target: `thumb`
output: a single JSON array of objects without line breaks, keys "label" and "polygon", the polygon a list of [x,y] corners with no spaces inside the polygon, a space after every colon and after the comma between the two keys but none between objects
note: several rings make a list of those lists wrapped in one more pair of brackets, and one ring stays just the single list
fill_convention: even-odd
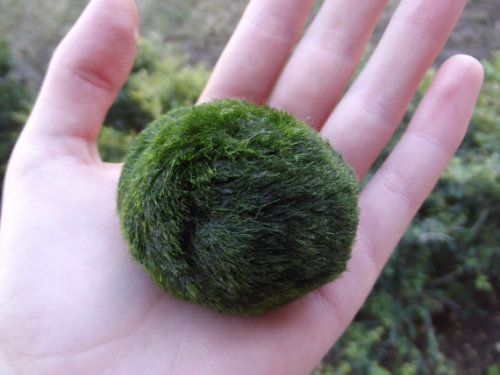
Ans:
[{"label": "thumb", "polygon": [[[95,143],[105,116],[117,93],[127,78],[133,63],[138,35],[138,20],[137,11],[133,0],[92,0],[71,30],[57,48],[52,58],[41,90],[30,117],[20,138],[20,142],[28,140],[31,146],[23,149],[30,149],[34,145],[40,150],[56,148],[71,149],[72,153],[87,152],[95,148]],[[63,143],[71,141],[71,148]]]}]

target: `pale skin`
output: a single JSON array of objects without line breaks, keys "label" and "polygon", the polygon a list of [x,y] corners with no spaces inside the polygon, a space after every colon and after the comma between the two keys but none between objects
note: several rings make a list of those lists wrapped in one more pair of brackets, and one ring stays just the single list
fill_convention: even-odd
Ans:
[{"label": "pale skin", "polygon": [[[128,254],[116,214],[115,197],[121,165],[101,162],[95,145],[104,116],[121,85],[125,82],[134,58],[137,35],[137,13],[133,0],[93,0],[54,54],[37,102],[11,157],[5,182],[0,238],[0,374],[172,374],[308,375],[346,328],[369,294],[380,272],[413,216],[429,193],[464,136],[482,81],[482,68],[476,60],[466,55],[453,56],[442,65],[400,142],[360,195],[360,225],[352,257],[344,276],[284,308],[256,318],[227,317],[160,292]],[[221,97],[240,97],[284,109],[306,120],[337,148],[362,178],[398,124],[418,84],[453,29],[466,0],[403,0],[384,36],[367,65],[345,95],[341,96],[360,58],[374,26],[388,0],[357,1],[347,0],[328,0],[290,56],[311,5],[311,0],[253,0],[214,70],[200,101]]]}]

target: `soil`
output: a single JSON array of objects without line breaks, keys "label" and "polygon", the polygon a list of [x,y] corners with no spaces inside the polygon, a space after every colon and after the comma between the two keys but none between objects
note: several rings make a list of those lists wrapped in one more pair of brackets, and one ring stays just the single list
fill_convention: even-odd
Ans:
[{"label": "soil", "polygon": [[[208,67],[213,66],[237,24],[248,0],[213,0],[209,2],[201,0],[174,0],[167,2],[160,2],[152,0],[137,0],[140,16],[140,27],[142,36],[152,32],[159,33],[167,41],[181,44],[191,56],[193,62],[204,61]],[[41,0],[35,8],[29,6],[31,1],[22,2],[7,0],[0,0],[0,8],[10,9],[9,13],[0,18],[0,34],[6,36],[12,43],[18,58],[23,62],[20,66],[20,75],[33,82],[33,87],[38,89],[51,54],[58,42],[74,21],[87,2],[86,0],[59,0],[57,8],[52,1]],[[491,57],[494,51],[500,51],[500,0],[469,0],[464,13],[451,37],[436,61],[437,65],[455,53],[466,53],[482,59]],[[375,32],[373,40],[379,40],[390,17],[400,0],[389,0],[389,4]],[[317,10],[323,0],[316,0],[313,8]],[[49,21],[43,16],[49,12],[53,15]]]},{"label": "soil", "polygon": [[[449,40],[436,60],[437,66],[447,58],[458,53],[463,53],[471,55],[479,59],[489,59],[495,51],[500,51],[500,0],[469,0],[464,12]],[[204,37],[184,40],[184,45],[195,61],[204,61],[211,65],[215,63],[237,22],[247,2],[243,0],[233,0],[230,7],[226,7],[226,12],[220,12],[220,6],[215,6],[210,11],[211,16],[208,22],[194,23],[199,30],[198,35],[211,35],[207,41]],[[401,0],[390,0],[388,5],[375,31],[372,41],[376,43],[380,38],[389,20]],[[317,0],[314,8],[318,9],[321,1]],[[147,25],[144,29],[148,29]]]},{"label": "soil", "polygon": [[[459,53],[469,54],[479,59],[484,59],[491,58],[493,53],[500,50],[500,0],[469,0],[463,14],[450,38],[435,63],[439,64],[452,55]],[[401,1],[391,0],[386,12],[385,12],[380,24],[375,31],[375,40],[381,35],[390,15]]]},{"label": "soil", "polygon": [[456,53],[467,53],[480,59],[491,57],[493,52],[500,50],[500,1],[496,0],[474,0],[469,2],[463,15],[442,54],[441,58],[448,57]]},{"label": "soil", "polygon": [[474,311],[473,316],[466,317],[456,311],[446,311],[439,315],[433,317],[433,322],[437,332],[441,336],[446,338],[440,341],[440,348],[446,355],[446,357],[452,359],[455,363],[458,375],[480,375],[487,374],[487,370],[494,364],[500,364],[500,304],[494,293],[487,296],[487,303],[477,301],[483,305],[480,309],[476,306],[467,310]]}]

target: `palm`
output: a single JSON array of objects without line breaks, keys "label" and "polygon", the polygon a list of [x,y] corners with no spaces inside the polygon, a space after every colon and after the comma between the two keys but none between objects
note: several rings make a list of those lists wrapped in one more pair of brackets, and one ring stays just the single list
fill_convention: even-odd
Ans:
[{"label": "palm", "polygon": [[[156,288],[137,263],[131,260],[121,234],[115,204],[120,165],[103,164],[97,155],[95,142],[103,117],[130,68],[134,54],[136,21],[131,1],[96,0],[56,53],[37,104],[12,156],[5,185],[0,242],[0,368],[25,373],[72,373],[261,374],[307,374],[337,339],[358,310],[409,221],[423,201],[463,136],[481,81],[481,71],[471,58],[457,57],[441,69],[404,138],[360,195],[361,216],[356,245],[346,273],[338,280],[281,309],[258,318],[225,316],[170,297]],[[465,1],[445,0],[436,9],[434,1],[419,0],[422,9],[413,9],[414,0],[403,2],[398,20],[348,94],[337,104],[385,1],[369,2],[358,8],[350,1],[338,1],[343,5],[330,8],[328,2],[283,71],[283,66],[312,1],[278,0],[274,2],[254,0],[216,68],[200,100],[218,97],[242,97],[284,108],[307,120],[347,158],[361,179],[399,121],[422,75],[448,34]],[[344,22],[344,33],[324,33],[331,10],[349,12],[354,5],[361,28],[352,40],[349,25]],[[407,40],[400,29],[432,36],[415,43],[415,54],[408,57],[412,65],[401,68],[392,57]],[[333,49],[356,41],[355,48],[347,48],[341,62]],[[264,64],[248,64],[257,48]],[[338,75],[332,80],[327,70],[337,63]],[[393,75],[398,85],[386,85],[387,77]],[[88,42],[90,52],[74,48]],[[316,88],[305,95],[299,90],[310,86]]]},{"label": "palm", "polygon": [[[17,252],[1,262],[13,271],[8,294],[1,297],[16,302],[7,306],[2,315],[3,321],[21,321],[22,325],[2,325],[2,337],[7,338],[19,335],[28,338],[29,345],[14,346],[8,354],[22,358],[39,358],[47,368],[69,356],[71,367],[82,369],[82,373],[100,373],[109,368],[126,368],[132,373],[150,373],[154,369],[168,369],[170,373],[196,373],[202,371],[208,362],[234,372],[253,374],[275,367],[302,372],[306,372],[301,356],[294,356],[285,348],[294,349],[303,339],[303,331],[319,328],[326,305],[317,302],[322,298],[314,294],[280,311],[261,318],[246,319],[220,315],[201,307],[174,299],[158,290],[137,264],[128,255],[127,247],[121,235],[115,207],[115,193],[120,170],[119,166],[88,166],[78,160],[68,163],[57,160],[41,160],[44,165],[38,173],[20,178],[16,190],[23,191],[25,186],[37,186],[36,194],[29,198],[31,217],[23,219],[26,226],[38,229],[18,242]],[[285,360],[281,364],[272,348],[277,345],[273,337],[279,337]],[[56,250],[43,248],[48,232],[52,240],[63,245]],[[51,250],[34,263],[28,252],[42,253]],[[240,368],[244,359],[258,357],[260,361],[250,360],[245,373]],[[50,174],[63,177],[39,181],[36,176]],[[21,291],[23,298],[15,298],[13,294]],[[117,363],[110,363],[110,358],[114,358]],[[42,328],[45,334],[39,335]]]}]

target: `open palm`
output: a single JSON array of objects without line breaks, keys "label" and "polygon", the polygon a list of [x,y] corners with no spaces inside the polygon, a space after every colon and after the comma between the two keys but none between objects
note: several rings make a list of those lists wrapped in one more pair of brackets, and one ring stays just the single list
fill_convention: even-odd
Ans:
[{"label": "open palm", "polygon": [[[345,329],[366,298],[379,273],[417,209],[425,199],[464,135],[482,80],[481,66],[469,56],[455,56],[443,65],[399,144],[361,193],[358,237],[347,272],[338,280],[281,309],[256,318],[227,317],[160,292],[132,259],[121,234],[115,206],[117,185],[121,166],[101,162],[95,144],[103,118],[132,66],[137,36],[137,14],[132,0],[94,0],[55,52],[34,110],[13,152],[5,183],[0,240],[0,373],[5,374],[308,374]],[[374,26],[388,0],[357,2],[349,0],[327,0],[289,59],[313,0],[253,0],[219,61],[200,100],[227,97],[244,98],[284,109],[306,120],[339,150],[362,178],[398,124],[423,75],[442,46],[462,11],[465,0],[403,0],[377,50],[347,93],[339,100],[362,54]]]}]

